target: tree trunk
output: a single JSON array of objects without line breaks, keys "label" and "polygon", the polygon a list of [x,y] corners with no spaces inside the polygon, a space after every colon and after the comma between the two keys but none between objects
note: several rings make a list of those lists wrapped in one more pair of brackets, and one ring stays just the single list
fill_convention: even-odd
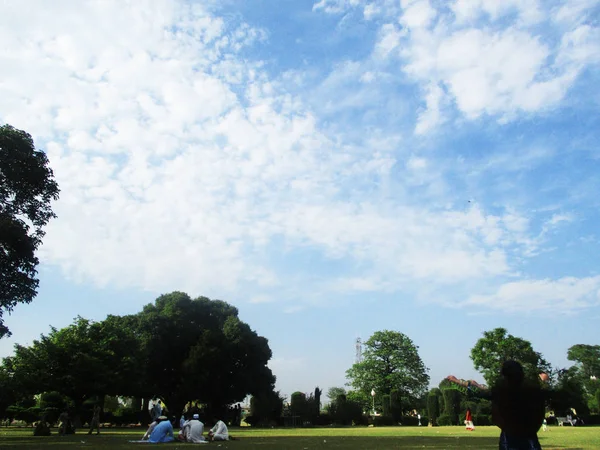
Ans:
[{"label": "tree trunk", "polygon": [[174,396],[175,397],[168,397],[164,398],[165,404],[168,409],[168,416],[170,420],[174,417],[176,418],[175,422],[174,427],[179,427],[179,419],[187,402],[179,398]]}]

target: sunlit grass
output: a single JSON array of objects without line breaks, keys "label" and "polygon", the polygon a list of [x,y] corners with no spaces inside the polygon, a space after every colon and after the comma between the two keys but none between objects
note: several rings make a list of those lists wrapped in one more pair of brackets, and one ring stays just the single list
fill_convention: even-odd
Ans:
[{"label": "sunlit grass", "polygon": [[[461,427],[389,427],[367,428],[361,427],[339,428],[277,429],[254,429],[245,427],[240,429],[230,429],[231,434],[239,440],[222,443],[211,443],[210,446],[239,450],[253,449],[312,450],[337,449],[356,450],[379,449],[383,450],[394,449],[497,449],[499,429],[495,427],[479,427],[473,432],[467,432]],[[150,444],[134,444],[127,441],[141,439],[144,429],[102,429],[100,436],[93,435],[89,436],[85,430],[79,431],[75,436],[59,437],[54,429],[51,437],[32,437],[33,430],[29,428],[1,428],[0,433],[0,448],[7,449],[13,448],[22,450],[52,448],[56,449],[95,448],[112,448],[116,449],[135,448]],[[600,449],[600,427],[553,427],[547,433],[540,432],[540,439],[544,449]],[[163,445],[159,448],[189,448],[191,444],[172,443]]]}]

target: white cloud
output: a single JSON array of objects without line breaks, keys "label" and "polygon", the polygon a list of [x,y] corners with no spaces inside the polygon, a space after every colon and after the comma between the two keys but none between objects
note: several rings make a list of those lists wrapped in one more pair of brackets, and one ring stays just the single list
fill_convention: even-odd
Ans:
[{"label": "white cloud", "polygon": [[275,300],[271,297],[266,295],[257,295],[250,298],[250,303],[253,304],[259,304],[270,303],[274,301]]},{"label": "white cloud", "polygon": [[[299,297],[323,281],[318,267],[282,267],[271,260],[273,245],[316,252],[324,263],[353,262],[377,278],[347,270],[339,286],[356,290],[390,290],[427,285],[450,286],[474,279],[485,280],[514,272],[511,262],[538,246],[529,219],[515,210],[492,214],[479,207],[450,209],[439,205],[449,200],[434,162],[426,156],[409,158],[413,149],[400,149],[401,138],[369,131],[360,147],[331,131],[301,97],[294,95],[243,50],[264,40],[264,32],[239,23],[222,20],[200,4],[165,1],[145,3],[145,7],[119,2],[31,3],[31,11],[4,3],[0,10],[0,93],[1,120],[33,133],[39,147],[46,149],[63,194],[55,209],[59,217],[50,224],[41,254],[43,262],[59,266],[67,276],[83,281],[161,291],[176,289],[217,296],[243,292],[254,304],[281,297],[263,288],[287,286]],[[421,81],[432,71],[440,76],[428,85],[427,110],[420,115],[418,128],[424,133],[442,120],[446,84],[468,114],[503,112],[514,100],[514,92],[532,89],[539,63],[512,55],[515,35],[475,33],[476,44],[459,33],[450,37],[445,45],[464,45],[462,57],[455,60],[442,55],[432,62],[421,57],[429,47],[424,36],[414,38],[424,48],[411,47],[413,65],[404,68]],[[322,84],[325,91],[351,80],[356,84],[382,74],[355,61],[345,63]],[[472,79],[496,90],[484,104],[469,98],[451,78],[457,73],[482,69],[484,73]],[[389,21],[381,30],[379,46],[382,55],[398,54],[402,31]],[[370,90],[338,100],[330,112],[363,105]],[[477,60],[488,50],[501,48],[504,55],[488,67]],[[520,83],[509,69],[498,68],[508,60],[527,74],[530,85]],[[361,3],[321,1],[317,9],[357,6]],[[539,49],[543,60],[546,47],[523,37],[520,47]],[[415,37],[431,22],[416,14],[409,21],[420,24]],[[304,306],[288,298],[287,313],[299,312]],[[433,48],[446,48],[438,38]],[[431,205],[420,200],[435,197]]]},{"label": "white cloud", "polygon": [[357,6],[362,3],[362,0],[320,0],[313,5],[313,11],[322,10],[326,13],[333,14],[338,14],[343,12],[349,9]]},{"label": "white cloud", "polygon": [[408,169],[417,170],[423,169],[427,167],[427,160],[424,158],[415,157],[412,157],[408,160],[407,165]]},{"label": "white cloud", "polygon": [[428,27],[436,16],[437,14],[435,9],[431,5],[429,0],[421,0],[417,1],[414,1],[408,4],[405,8],[404,14],[400,17],[400,23],[404,26],[412,29],[424,27]]},{"label": "white cloud", "polygon": [[509,14],[517,14],[521,19],[527,23],[534,23],[542,19],[543,17],[538,0],[530,0],[525,2],[518,0],[506,0],[501,2],[494,0],[456,0],[451,4],[451,8],[455,15],[458,22],[473,21],[480,18],[484,15],[495,21]]},{"label": "white cloud", "polygon": [[570,26],[574,25],[578,25],[590,18],[590,14],[594,8],[598,9],[598,4],[597,0],[571,0],[563,2],[553,9],[552,19],[556,22]]},{"label": "white cloud", "polygon": [[427,94],[425,100],[426,104],[426,108],[419,113],[415,129],[415,133],[419,135],[425,134],[440,124],[443,120],[443,118],[440,110],[444,99],[444,90],[438,85],[440,84],[432,83],[427,86]]},{"label": "white cloud", "polygon": [[562,222],[569,222],[573,221],[573,216],[569,214],[554,214],[548,222],[549,225],[556,225]]},{"label": "white cloud", "polygon": [[582,278],[566,277],[554,280],[550,279],[538,280],[526,280],[507,283],[500,286],[494,294],[486,295],[472,295],[463,305],[468,306],[484,307],[511,312],[528,312],[545,311],[549,313],[569,314],[574,313],[586,308],[600,304],[600,276]]},{"label": "white cloud", "polygon": [[377,57],[381,58],[385,58],[399,46],[402,36],[402,32],[393,24],[386,24],[381,27],[378,43],[377,41],[374,52]]},{"label": "white cloud", "polygon": [[[588,0],[565,2],[550,11],[545,10],[538,1],[456,0],[450,4],[450,11],[426,0],[413,0],[401,2],[383,2],[374,10],[369,9],[369,17],[379,16],[382,22],[372,56],[374,60],[386,60],[397,64],[397,70],[408,75],[422,87],[426,108],[419,114],[415,130],[416,134],[425,134],[443,122],[446,114],[440,111],[439,104],[453,102],[460,113],[472,120],[485,115],[495,117],[501,124],[514,120],[521,114],[532,114],[546,111],[559,105],[581,72],[587,67],[600,62],[600,29],[591,21],[585,21],[594,5]],[[340,9],[357,7],[354,1],[352,5],[339,3]],[[403,29],[396,28],[392,19],[396,19]],[[538,27],[543,23],[546,29],[542,34]],[[365,9],[372,3],[363,2]],[[491,27],[482,18],[492,22]]]}]

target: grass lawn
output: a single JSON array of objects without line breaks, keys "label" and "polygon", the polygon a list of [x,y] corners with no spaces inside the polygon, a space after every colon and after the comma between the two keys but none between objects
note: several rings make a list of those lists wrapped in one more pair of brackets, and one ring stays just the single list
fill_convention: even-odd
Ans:
[{"label": "grass lawn", "polygon": [[[286,429],[252,429],[244,427],[240,429],[231,429],[230,434],[240,440],[209,444],[205,447],[238,450],[315,450],[336,449],[340,450],[437,449],[471,449],[476,450],[497,449],[499,430],[495,427],[479,427],[473,432],[467,432],[461,427],[439,427],[435,428],[419,427],[338,428]],[[145,448],[151,444],[134,444],[127,441],[141,439],[144,429],[111,429],[101,430],[101,436],[89,435],[84,431],[67,437],[57,437],[55,429],[51,437],[32,437],[33,429],[15,428],[0,428],[0,448],[25,450],[48,449],[110,448],[117,449]],[[600,427],[552,427],[547,433],[540,432],[540,439],[544,450],[557,449],[600,449]],[[159,445],[162,448],[179,449],[190,448],[193,444],[172,443]]]}]

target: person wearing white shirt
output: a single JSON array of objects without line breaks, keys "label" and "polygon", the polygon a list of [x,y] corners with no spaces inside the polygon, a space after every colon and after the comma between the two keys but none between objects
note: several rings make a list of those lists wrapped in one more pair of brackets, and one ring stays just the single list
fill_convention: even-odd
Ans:
[{"label": "person wearing white shirt", "polygon": [[204,428],[204,424],[199,420],[199,414],[194,414],[192,419],[186,422],[185,423],[183,429],[183,435],[186,442],[197,443],[207,443],[203,435]]},{"label": "person wearing white shirt", "polygon": [[210,441],[222,441],[229,440],[229,436],[227,426],[223,421],[219,420],[215,425],[209,432],[208,436]]}]

